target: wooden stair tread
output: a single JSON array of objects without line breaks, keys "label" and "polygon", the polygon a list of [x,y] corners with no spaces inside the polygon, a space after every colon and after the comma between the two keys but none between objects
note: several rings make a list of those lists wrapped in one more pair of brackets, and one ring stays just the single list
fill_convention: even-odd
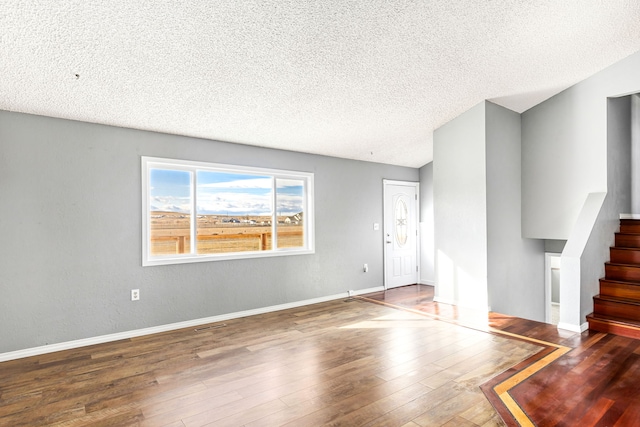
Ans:
[{"label": "wooden stair tread", "polygon": [[605,278],[610,279],[616,280],[620,280],[632,282],[640,282],[640,264],[626,264],[615,262],[609,262],[604,262],[605,272]]},{"label": "wooden stair tread", "polygon": [[606,322],[613,323],[625,326],[636,328],[640,330],[640,322],[635,322],[631,320],[623,318],[601,314],[592,313],[586,316],[588,320],[594,320],[602,322]]},{"label": "wooden stair tread", "polygon": [[640,221],[636,220],[626,220],[626,219],[620,221],[620,232],[625,233],[629,233],[640,232]]},{"label": "wooden stair tread", "polygon": [[615,233],[614,244],[615,247],[634,248],[640,248],[640,233],[617,232],[619,233]]},{"label": "wooden stair tread", "polygon": [[599,280],[600,296],[605,296],[617,298],[640,300],[640,282],[608,278],[602,278]]},{"label": "wooden stair tread", "polygon": [[607,265],[618,267],[625,267],[636,268],[640,268],[640,264],[629,264],[619,263],[608,261],[604,263]]},{"label": "wooden stair tread", "polygon": [[612,302],[631,305],[636,305],[640,306],[640,300],[619,297],[600,294],[597,295],[592,298],[597,299],[598,299],[602,301]]},{"label": "wooden stair tread", "polygon": [[615,246],[609,248],[610,259],[609,262],[615,264],[636,265],[640,265],[640,248],[636,247],[623,247]]},{"label": "wooden stair tread", "polygon": [[591,315],[588,315],[587,318],[590,330],[611,334],[634,339],[640,339],[640,328],[638,325],[612,319],[600,318],[595,318]]},{"label": "wooden stair tread", "polygon": [[605,277],[603,277],[598,280],[608,282],[621,284],[624,285],[636,286],[640,286],[640,282],[631,281],[627,281],[619,279],[612,279]]}]

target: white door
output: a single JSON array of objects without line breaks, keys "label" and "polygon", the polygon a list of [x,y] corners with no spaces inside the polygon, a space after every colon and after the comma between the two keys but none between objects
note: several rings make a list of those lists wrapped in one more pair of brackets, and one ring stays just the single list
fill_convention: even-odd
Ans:
[{"label": "white door", "polygon": [[418,183],[384,180],[384,223],[385,288],[387,289],[395,287],[418,283]]}]

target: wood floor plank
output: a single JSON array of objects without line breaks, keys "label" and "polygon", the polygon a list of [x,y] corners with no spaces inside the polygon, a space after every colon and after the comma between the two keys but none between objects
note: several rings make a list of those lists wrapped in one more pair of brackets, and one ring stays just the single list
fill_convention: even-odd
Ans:
[{"label": "wood floor plank", "polygon": [[187,395],[164,402],[151,404],[145,403],[141,405],[141,409],[146,419],[152,420],[155,419],[166,419],[179,420],[186,417],[199,415],[205,410],[209,410],[224,406],[242,400],[242,396],[233,391],[222,394],[219,393],[209,394],[207,389],[204,391]]},{"label": "wood floor plank", "polygon": [[432,391],[432,389],[419,383],[415,383],[399,389],[393,386],[392,383],[399,384],[398,380],[394,380],[379,387],[380,391],[375,390],[373,397],[369,396],[366,401],[362,401],[362,396],[358,395],[352,397],[346,406],[335,405],[326,409],[325,420],[330,420],[323,424],[334,426],[359,426],[371,422],[387,413],[396,409],[407,402],[420,397]]},{"label": "wood floor plank", "polygon": [[482,426],[494,419],[497,415],[493,408],[488,400],[481,400],[481,401],[462,412],[458,414],[458,417],[462,418],[470,422],[474,425],[478,426]]},{"label": "wood floor plank", "polygon": [[614,427],[636,426],[640,424],[640,406],[635,405],[631,405],[626,408],[622,415],[617,421],[614,425]]},{"label": "wood floor plank", "polygon": [[[420,426],[439,426],[444,425],[452,421],[456,418],[463,420],[457,415],[461,412],[463,412],[485,400],[484,397],[476,393],[462,389],[459,394],[447,400],[442,402],[434,408],[430,408],[412,420]],[[469,424],[471,423],[467,420],[460,424]]]},{"label": "wood floor plank", "polygon": [[458,386],[453,381],[449,381],[438,388],[416,398],[392,410],[372,421],[363,425],[370,427],[381,427],[402,425],[412,421],[416,418],[427,412],[436,408],[441,404],[457,396],[461,393]]},{"label": "wood floor plank", "polygon": [[[243,426],[250,422],[263,418],[266,416],[279,412],[288,407],[283,402],[277,399],[255,406],[249,409],[215,421],[205,424],[205,426],[214,427],[232,427]],[[200,424],[193,424],[185,422],[186,427],[198,427]]]},{"label": "wood floor plank", "polygon": [[343,399],[359,392],[383,383],[384,381],[372,374],[375,370],[365,368],[359,371],[356,371],[350,374],[338,377],[319,383],[314,384],[310,387],[280,397],[282,401],[291,406],[298,404],[306,400],[320,400],[328,404],[330,404],[337,399]]},{"label": "wood floor plank", "polygon": [[450,420],[443,424],[440,425],[443,427],[476,427],[477,425],[465,419],[458,416],[454,416],[454,417],[450,419]]},{"label": "wood floor plank", "polygon": [[612,407],[615,402],[612,400],[605,398],[601,398],[590,408],[589,408],[582,418],[579,419],[576,424],[584,426],[592,426],[597,424],[602,418],[607,411]]},{"label": "wood floor plank", "polygon": [[280,411],[272,413],[268,415],[250,422],[245,423],[245,427],[260,427],[281,426],[289,423],[295,420],[301,419],[308,415],[321,409],[321,404],[315,401],[308,400],[300,404],[292,406],[288,406]]}]

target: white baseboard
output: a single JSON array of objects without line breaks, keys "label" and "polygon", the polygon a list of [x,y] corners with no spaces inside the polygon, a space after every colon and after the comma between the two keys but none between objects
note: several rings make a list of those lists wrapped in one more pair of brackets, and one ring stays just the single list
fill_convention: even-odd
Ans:
[{"label": "white baseboard", "polygon": [[560,322],[557,326],[558,329],[561,329],[577,333],[581,333],[587,330],[588,328],[588,323],[586,322],[580,325],[576,325],[567,323]]},{"label": "white baseboard", "polygon": [[[158,333],[199,326],[212,323],[294,308],[309,305],[340,299],[349,297],[349,292],[278,305],[209,317],[146,328],[76,340],[3,353],[0,353],[0,362],[35,356],[93,345]],[[382,291],[385,290],[383,286],[353,291],[353,295],[358,295]]]},{"label": "white baseboard", "polygon": [[[378,287],[363,289],[365,290],[360,290],[354,291],[354,295],[360,295],[377,292],[385,291],[385,290],[384,286],[378,286]],[[334,299],[337,299],[344,297],[342,295],[337,298]]]},{"label": "white baseboard", "polygon": [[419,284],[424,285],[435,286],[435,282],[431,280],[420,280]]},{"label": "white baseboard", "polygon": [[457,301],[439,297],[435,295],[433,301],[435,302],[442,303],[450,305],[457,305]]},{"label": "white baseboard", "polygon": [[468,304],[464,304],[457,300],[451,300],[444,298],[438,297],[434,297],[434,302],[457,306],[457,307],[466,308],[483,312],[491,312],[491,306],[484,307],[480,307],[476,305]]}]

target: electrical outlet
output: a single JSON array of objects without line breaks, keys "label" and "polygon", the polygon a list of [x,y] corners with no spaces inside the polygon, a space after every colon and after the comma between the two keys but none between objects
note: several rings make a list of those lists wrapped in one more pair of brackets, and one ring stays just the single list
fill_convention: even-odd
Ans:
[{"label": "electrical outlet", "polygon": [[131,300],[134,301],[138,301],[140,298],[140,290],[138,289],[132,289],[131,292]]},{"label": "electrical outlet", "polygon": [[364,273],[368,272],[368,264],[365,263],[363,266],[363,272],[366,272]]}]

